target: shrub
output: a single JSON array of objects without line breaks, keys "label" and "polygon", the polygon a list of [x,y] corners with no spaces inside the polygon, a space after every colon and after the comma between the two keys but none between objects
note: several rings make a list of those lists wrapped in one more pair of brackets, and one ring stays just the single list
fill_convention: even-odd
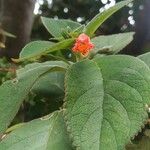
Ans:
[{"label": "shrub", "polygon": [[[150,64],[149,59],[150,53],[145,54],[138,57],[116,54],[132,41],[134,32],[123,33],[112,35],[95,37],[94,34],[98,27],[111,15],[132,1],[128,0],[119,3],[102,13],[94,17],[86,26],[69,20],[55,20],[42,17],[42,21],[47,30],[55,37],[49,41],[35,41],[28,44],[23,48],[20,54],[19,59],[14,61],[18,62],[28,60],[32,61],[48,55],[59,60],[48,61],[40,63],[32,63],[17,71],[17,75],[15,79],[4,82],[0,88],[0,133],[1,135],[0,150],[18,150],[22,149],[27,150],[70,150],[74,149],[81,150],[121,150],[125,149],[126,144],[140,131],[148,117],[147,111],[150,100]],[[50,95],[58,95],[61,93],[65,93],[63,104],[58,110],[48,115],[26,123],[16,125],[9,128],[8,127],[18,111],[22,103],[31,92],[34,93],[47,93]],[[70,51],[67,54],[68,58],[64,57],[61,51]]]}]

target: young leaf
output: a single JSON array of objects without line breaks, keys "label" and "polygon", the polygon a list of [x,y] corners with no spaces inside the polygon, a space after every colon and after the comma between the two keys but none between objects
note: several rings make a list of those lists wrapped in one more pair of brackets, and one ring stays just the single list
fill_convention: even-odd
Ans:
[{"label": "young leaf", "polygon": [[21,148],[24,150],[72,150],[71,144],[68,137],[65,126],[64,121],[62,116],[62,112],[54,112],[53,114],[49,115],[44,118],[34,120],[30,122],[15,130],[6,136],[0,143],[0,150],[20,150]]},{"label": "young leaf", "polygon": [[71,66],[69,70],[67,71],[65,83],[66,87],[66,93],[64,109],[64,114],[69,133],[72,135],[73,144],[81,150],[119,150],[124,149],[126,144],[129,142],[130,138],[134,136],[140,129],[144,122],[148,116],[145,108],[145,104],[150,102],[149,98],[150,96],[150,70],[143,62],[136,58],[129,56],[122,56],[106,56],[95,59],[93,61],[87,60],[77,63]]},{"label": "young leaf", "polygon": [[53,64],[43,63],[38,67],[32,68],[27,71],[24,71],[24,73],[20,73],[16,79],[4,82],[0,87],[0,128],[0,134],[2,134],[6,130],[8,126],[11,122],[13,118],[14,118],[20,107],[20,106],[27,96],[33,87],[35,83],[39,80],[40,80],[41,76],[42,76],[51,71],[61,70],[65,70],[67,66],[65,63],[61,62],[56,62],[56,65],[54,61]]},{"label": "young leaf", "polygon": [[98,14],[86,25],[85,30],[86,31],[84,31],[87,35],[92,36],[97,29],[101,26],[103,22],[107,20],[110,16],[119,10],[123,7],[127,5],[128,4],[134,0],[125,0],[123,1],[118,3],[114,6],[110,8],[109,9],[104,11],[104,12]]},{"label": "young leaf", "polygon": [[118,53],[120,51],[132,41],[133,39],[134,32],[130,32],[126,33],[123,33],[111,35],[101,36],[96,37],[91,40],[92,42],[95,46],[93,50],[91,51],[94,53],[103,53],[103,49],[107,48],[108,46],[108,50],[105,52],[111,53],[109,54]]},{"label": "young leaf", "polygon": [[80,26],[82,25],[78,23],[70,20],[61,19],[57,20],[51,18],[41,17],[42,22],[51,35],[52,35],[57,38],[63,37],[62,36],[62,31],[67,30],[67,26],[68,27],[72,30],[74,30]]},{"label": "young leaf", "polygon": [[27,59],[39,58],[40,57],[43,55],[46,55],[47,53],[54,52],[54,51],[66,49],[71,47],[74,41],[74,39],[69,39],[56,43],[54,43],[46,41],[37,41],[31,42],[24,47],[21,52],[19,56],[19,59],[17,60],[13,60],[17,62],[18,61],[23,61]]}]

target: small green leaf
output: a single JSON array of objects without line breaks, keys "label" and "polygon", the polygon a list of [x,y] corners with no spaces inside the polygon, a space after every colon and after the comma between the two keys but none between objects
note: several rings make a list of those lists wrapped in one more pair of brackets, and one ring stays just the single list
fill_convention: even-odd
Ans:
[{"label": "small green leaf", "polygon": [[100,36],[96,37],[91,40],[92,42],[95,46],[93,50],[91,51],[94,53],[103,53],[105,48],[107,48],[109,49],[105,52],[108,52],[110,54],[118,53],[120,51],[132,41],[133,39],[134,32],[130,32],[126,33],[123,33],[111,35],[104,36]]},{"label": "small green leaf", "polygon": [[126,144],[130,141],[130,138],[134,136],[141,128],[148,116],[145,108],[145,104],[150,104],[150,69],[140,60],[134,57],[121,55],[115,56],[108,56],[100,57],[92,60],[85,60],[78,63],[72,65],[67,72],[65,80],[66,90],[65,88],[66,93],[64,109],[64,114],[66,121],[67,128],[72,137],[73,143],[78,149],[83,150],[120,150],[124,149]]},{"label": "small green leaf", "polygon": [[26,98],[30,92],[36,82],[40,80],[41,77],[49,72],[60,70],[64,70],[68,67],[67,66],[65,63],[61,62],[57,63],[59,62],[51,62],[51,64],[45,63],[41,63],[39,66],[26,69],[24,72],[22,68],[22,74],[20,70],[20,72],[17,77],[16,79],[4,82],[0,87],[0,129],[0,134],[1,134],[6,131],[7,128],[10,123],[15,116],[19,109],[22,103]]},{"label": "small green leaf", "polygon": [[127,5],[128,4],[134,0],[126,0],[118,3],[114,6],[109,9],[104,11],[104,12],[98,14],[86,25],[85,30],[84,32],[91,37],[97,29],[101,26],[103,22],[107,20],[110,16],[119,10],[123,7]]},{"label": "small green leaf", "polygon": [[57,20],[51,18],[41,17],[41,19],[44,25],[51,35],[52,35],[57,38],[63,37],[62,36],[61,32],[62,33],[65,29],[66,31],[68,26],[71,30],[74,30],[80,26],[82,25],[76,22],[74,22],[70,20],[61,19]]},{"label": "small green leaf", "polygon": [[150,52],[143,54],[137,57],[143,61],[150,67]]},{"label": "small green leaf", "polygon": [[34,120],[25,124],[21,127],[15,130],[6,136],[0,143],[0,150],[21,150],[19,149],[28,150],[72,150],[71,143],[68,137],[64,122],[62,115],[62,112],[54,112],[54,113],[43,118]]},{"label": "small green leaf", "polygon": [[19,59],[17,60],[13,60],[16,61],[23,61],[27,59],[33,59],[41,57],[42,55],[46,55],[48,53],[53,52],[59,50],[67,49],[71,47],[74,41],[74,39],[69,39],[56,43],[54,43],[46,41],[35,41],[28,44],[23,48],[19,56]]}]

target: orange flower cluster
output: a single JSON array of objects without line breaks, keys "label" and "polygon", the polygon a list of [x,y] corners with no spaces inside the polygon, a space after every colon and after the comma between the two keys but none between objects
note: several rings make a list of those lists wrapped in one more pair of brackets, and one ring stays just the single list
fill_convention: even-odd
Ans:
[{"label": "orange flower cluster", "polygon": [[94,48],[94,46],[91,42],[89,36],[85,35],[87,34],[81,33],[83,34],[80,34],[78,38],[77,37],[76,42],[73,48],[72,47],[72,51],[76,53],[80,53],[84,56],[86,57],[88,55],[92,48]]}]

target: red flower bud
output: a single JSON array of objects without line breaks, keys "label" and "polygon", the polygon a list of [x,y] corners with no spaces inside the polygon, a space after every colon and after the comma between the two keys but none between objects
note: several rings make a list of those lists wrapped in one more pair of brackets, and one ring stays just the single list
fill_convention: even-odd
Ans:
[{"label": "red flower bud", "polygon": [[72,47],[72,51],[76,53],[80,53],[84,56],[87,56],[91,50],[93,47],[94,49],[94,46],[91,42],[89,36],[85,35],[87,34],[82,33],[82,35],[81,33],[77,39],[76,40],[76,44],[75,42],[73,49]]}]

